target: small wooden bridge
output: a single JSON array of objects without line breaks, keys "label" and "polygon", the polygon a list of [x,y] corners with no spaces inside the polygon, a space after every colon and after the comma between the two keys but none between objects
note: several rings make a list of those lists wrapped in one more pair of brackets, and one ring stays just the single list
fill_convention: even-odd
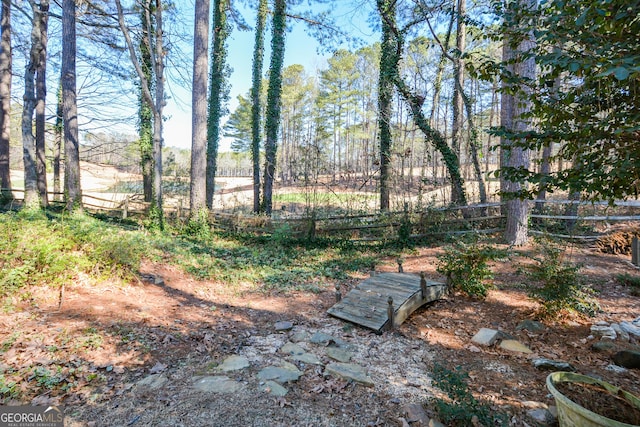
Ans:
[{"label": "small wooden bridge", "polygon": [[417,309],[423,305],[441,298],[446,290],[445,284],[426,280],[424,274],[419,275],[403,273],[378,273],[360,283],[343,298],[338,290],[336,294],[337,303],[328,310],[329,315],[366,327],[380,333],[384,328],[392,329],[400,325]]}]

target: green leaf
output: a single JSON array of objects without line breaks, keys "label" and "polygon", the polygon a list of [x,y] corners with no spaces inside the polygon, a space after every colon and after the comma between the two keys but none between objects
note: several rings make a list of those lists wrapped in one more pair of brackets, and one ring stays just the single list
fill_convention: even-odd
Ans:
[{"label": "green leaf", "polygon": [[615,77],[616,79],[620,81],[625,80],[629,77],[630,73],[628,69],[624,67],[617,67],[610,71]]}]

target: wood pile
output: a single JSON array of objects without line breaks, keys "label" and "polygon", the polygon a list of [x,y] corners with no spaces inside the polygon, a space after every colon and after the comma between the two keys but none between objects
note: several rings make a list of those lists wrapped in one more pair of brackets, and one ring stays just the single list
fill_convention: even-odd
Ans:
[{"label": "wood pile", "polygon": [[621,254],[626,255],[631,253],[631,242],[633,237],[640,236],[640,229],[636,229],[634,230],[618,231],[599,237],[595,244],[598,250],[604,253],[617,254]]}]

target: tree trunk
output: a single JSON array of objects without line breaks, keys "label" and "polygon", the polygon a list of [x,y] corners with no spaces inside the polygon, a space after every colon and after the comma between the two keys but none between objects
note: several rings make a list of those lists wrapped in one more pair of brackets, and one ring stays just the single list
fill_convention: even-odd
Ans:
[{"label": "tree trunk", "polygon": [[260,155],[261,133],[261,102],[262,80],[262,74],[264,50],[264,36],[268,6],[267,0],[259,0],[256,28],[253,60],[251,98],[252,104],[252,135],[251,152],[253,172],[253,209],[257,214],[260,210]]},{"label": "tree trunk", "polygon": [[393,96],[393,76],[397,71],[399,59],[396,54],[397,48],[397,43],[392,32],[392,26],[395,26],[396,18],[395,2],[387,0],[377,0],[377,5],[382,21],[382,38],[379,77],[378,100],[378,121],[380,144],[380,211],[388,211],[390,206],[390,192],[389,183],[392,137],[390,125]]},{"label": "tree trunk", "polygon": [[[138,127],[139,141],[140,163],[143,185],[143,196],[145,202],[152,202],[153,198],[153,110],[144,99],[143,89],[141,87],[138,96]],[[142,32],[139,43],[141,67],[144,74],[147,79],[148,91],[152,91],[152,66],[151,46],[149,44],[150,37],[155,31],[153,23],[148,21],[146,10],[142,9],[140,16]]]},{"label": "tree trunk", "polygon": [[213,33],[211,67],[209,102],[209,113],[207,129],[207,141],[206,194],[206,201],[209,209],[213,209],[213,200],[215,189],[215,181],[220,135],[220,121],[224,113],[224,104],[228,96],[228,85],[225,81],[226,77],[226,64],[227,50],[226,41],[230,32],[230,26],[227,20],[227,10],[229,6],[228,0],[214,0],[213,23]]},{"label": "tree trunk", "polygon": [[24,81],[24,90],[22,120],[22,132],[24,175],[24,207],[28,209],[37,208],[39,204],[38,182],[35,138],[33,132],[33,117],[36,104],[35,83],[36,72],[40,62],[41,46],[41,20],[39,17],[39,8],[34,0],[29,1],[33,14],[31,34],[31,43],[29,61],[25,70]]},{"label": "tree trunk", "polygon": [[11,41],[11,0],[2,0],[2,10],[0,18],[1,35],[0,44],[0,143],[0,199],[5,199],[12,198],[11,188],[10,167],[10,161],[11,97],[12,56]]},{"label": "tree trunk", "polygon": [[[501,178],[501,192],[509,196],[506,201],[506,207],[507,225],[505,235],[505,239],[509,244],[518,246],[526,244],[528,240],[528,201],[516,195],[526,189],[524,184]],[[531,91],[526,84],[519,87],[515,93],[507,81],[503,81],[502,105],[501,114],[501,125],[507,132],[522,133],[529,129],[531,125],[527,119],[523,117],[531,108],[529,97]],[[535,80],[535,61],[533,57],[522,59],[517,58],[522,53],[532,51],[535,42],[532,30],[527,30],[525,37],[517,43],[513,41],[507,30],[503,47],[503,60],[507,65],[507,71],[520,78]],[[506,137],[501,137],[501,147],[503,166],[509,168],[529,168],[529,151],[516,146],[513,141]],[[520,0],[517,5],[511,6],[519,10],[536,8],[536,0]]]},{"label": "tree trunk", "polygon": [[206,208],[206,173],[207,159],[206,155],[207,139],[207,90],[208,66],[208,48],[210,5],[210,0],[197,0],[195,5],[193,83],[192,90],[192,140],[191,163],[190,204],[191,217],[196,220]]},{"label": "tree trunk", "polygon": [[65,155],[65,187],[66,207],[68,211],[82,210],[82,198],[80,176],[79,145],[77,111],[76,78],[76,20],[75,15],[76,11],[75,0],[63,0],[62,9],[63,42],[62,51],[62,87]]},{"label": "tree trunk", "polygon": [[282,78],[282,71],[284,59],[285,45],[286,15],[286,0],[275,0],[272,29],[272,49],[269,79],[269,86],[267,96],[266,119],[265,127],[266,131],[264,184],[263,193],[263,209],[266,214],[270,216],[272,209],[272,196],[275,174],[277,147],[277,142],[280,119],[280,113]]},{"label": "tree trunk", "polygon": [[[461,147],[462,141],[463,107],[464,109],[462,91],[464,87],[464,62],[462,55],[466,47],[466,28],[464,20],[464,16],[466,7],[466,0],[457,0],[457,15],[456,22],[457,26],[456,35],[456,46],[457,54],[453,57],[454,73],[454,82],[452,111],[453,115],[452,126],[452,149],[458,158],[458,169],[460,166]],[[456,185],[452,185],[451,192],[453,201],[459,200],[460,196],[457,193]]]},{"label": "tree trunk", "polygon": [[45,207],[48,205],[47,184],[46,159],[45,131],[46,113],[45,109],[46,103],[46,72],[48,33],[49,0],[41,0],[39,8],[38,18],[40,21],[39,28],[40,32],[39,41],[40,52],[38,65],[36,69],[36,93],[35,116],[35,126],[36,132],[35,137],[36,159],[37,185],[41,206]]},{"label": "tree trunk", "polygon": [[63,111],[62,88],[62,77],[58,86],[57,94],[56,113],[56,119],[54,127],[53,160],[52,158],[53,174],[53,184],[54,200],[61,200],[60,195],[61,190],[60,179],[60,174],[61,170],[60,166],[62,142],[63,138]]}]

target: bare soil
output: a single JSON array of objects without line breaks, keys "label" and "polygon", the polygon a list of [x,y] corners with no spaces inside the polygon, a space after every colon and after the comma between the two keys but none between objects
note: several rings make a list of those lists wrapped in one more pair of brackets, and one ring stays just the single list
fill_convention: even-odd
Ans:
[{"label": "bare soil", "polygon": [[[29,300],[14,301],[15,311],[0,313],[0,338],[3,348],[0,370],[9,378],[20,373],[27,379],[19,384],[24,402],[64,405],[68,426],[134,425],[161,426],[309,426],[418,425],[406,413],[406,404],[419,402],[432,415],[429,399],[443,395],[431,385],[429,375],[434,362],[461,367],[470,375],[469,388],[479,401],[509,415],[513,426],[535,425],[526,412],[539,404],[554,405],[544,383],[548,373],[534,368],[532,359],[542,357],[571,363],[581,373],[598,377],[639,396],[640,376],[638,370],[610,371],[611,353],[591,350],[590,325],[600,320],[609,322],[630,321],[640,316],[640,299],[614,280],[617,273],[640,274],[628,261],[628,256],[603,254],[589,247],[574,247],[569,255],[574,261],[583,263],[587,282],[595,288],[602,311],[594,318],[567,317],[554,321],[544,321],[545,331],[533,333],[515,328],[523,319],[536,319],[537,307],[520,284],[526,279],[517,273],[517,264],[527,260],[521,255],[506,263],[494,265],[496,287],[483,302],[455,294],[416,311],[398,330],[380,335],[327,316],[326,310],[335,302],[332,283],[319,294],[304,293],[270,294],[244,292],[219,281],[198,281],[170,264],[145,264],[139,277],[148,279],[126,285],[80,279],[67,287],[59,310],[59,294],[46,288],[34,289]],[[324,375],[322,366],[297,364],[304,374],[296,383],[285,384],[289,391],[285,397],[274,397],[261,390],[255,376],[260,368],[284,358],[277,351],[295,332],[313,333],[319,330],[350,343],[354,354],[353,362],[366,368],[376,385],[370,388]],[[240,391],[230,394],[206,394],[193,389],[194,379],[212,374],[214,367],[233,354],[245,355],[252,363],[248,369],[226,374],[243,385]],[[473,346],[470,339],[482,327],[503,330],[531,348],[534,354],[513,353],[496,347]],[[430,279],[443,280],[435,270],[438,248],[422,248],[404,259],[404,272],[425,271]],[[136,385],[152,374],[168,380],[156,388]],[[291,332],[277,332],[273,324],[285,320],[295,324]],[[383,260],[380,271],[395,271],[395,259]],[[322,346],[308,344],[308,350],[319,355],[328,364]],[[48,380],[56,383],[45,393],[34,385]],[[615,342],[617,348],[637,348],[637,342]],[[365,272],[346,285],[349,289],[365,277]],[[41,375],[44,369],[56,376]]]}]

